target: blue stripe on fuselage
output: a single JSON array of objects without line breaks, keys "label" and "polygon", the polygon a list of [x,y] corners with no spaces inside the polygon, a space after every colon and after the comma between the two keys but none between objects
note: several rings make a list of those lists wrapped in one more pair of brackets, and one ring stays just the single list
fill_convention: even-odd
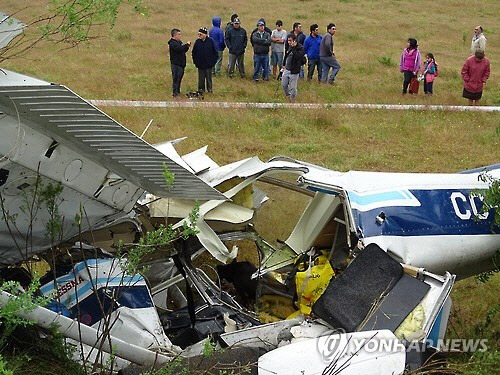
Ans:
[{"label": "blue stripe on fuselage", "polygon": [[[470,189],[435,189],[433,190],[413,190],[409,191],[420,201],[421,206],[391,206],[381,207],[363,212],[356,209],[352,209],[356,227],[361,227],[363,237],[368,237],[384,235],[400,236],[449,235],[462,235],[491,234],[493,229],[500,229],[492,227],[494,215],[493,211],[489,212],[488,217],[480,220],[475,218],[475,213],[483,206],[479,197],[473,198],[469,197]],[[376,217],[383,211],[386,218],[382,224],[377,224]]]},{"label": "blue stripe on fuselage", "polygon": [[403,191],[391,191],[366,195],[359,195],[351,191],[348,192],[351,203],[355,203],[359,205],[367,205],[379,202],[399,200],[403,200],[412,199],[405,195]]}]

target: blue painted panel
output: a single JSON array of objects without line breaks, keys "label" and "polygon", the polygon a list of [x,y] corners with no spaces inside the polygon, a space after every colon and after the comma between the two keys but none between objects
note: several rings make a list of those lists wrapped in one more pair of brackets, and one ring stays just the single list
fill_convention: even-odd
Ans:
[{"label": "blue painted panel", "polygon": [[429,334],[427,338],[427,342],[433,347],[437,347],[438,343],[441,324],[443,316],[443,307],[441,307],[441,308],[435,322],[434,323]]},{"label": "blue painted panel", "polygon": [[[445,189],[441,190],[410,190],[415,198],[420,202],[420,206],[393,206],[388,202],[388,206],[383,206],[383,200],[379,201],[381,207],[364,212],[353,209],[353,216],[357,227],[361,227],[364,237],[368,237],[384,235],[401,236],[448,235],[464,235],[491,234],[493,230],[500,230],[498,227],[492,228],[494,214],[492,210],[486,219],[479,220],[475,219],[474,205],[478,211],[483,204],[479,198],[473,198],[473,202],[469,196],[470,190],[464,189]],[[381,224],[377,223],[376,218],[383,211],[387,219]]]},{"label": "blue painted panel", "polygon": [[[123,306],[128,307],[133,309],[153,307],[154,306],[146,286],[122,287],[101,288],[96,293],[92,293],[70,309],[67,309],[65,304],[53,301],[47,306],[50,310],[55,311],[73,319],[80,319],[81,323],[91,326],[103,318],[105,314],[108,314]],[[113,303],[111,296],[115,296],[116,302]]]}]

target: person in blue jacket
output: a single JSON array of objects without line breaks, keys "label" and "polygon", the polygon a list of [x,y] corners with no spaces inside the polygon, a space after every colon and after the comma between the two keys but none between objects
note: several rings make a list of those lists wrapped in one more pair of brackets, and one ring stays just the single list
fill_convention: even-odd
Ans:
[{"label": "person in blue jacket", "polygon": [[322,35],[319,34],[319,27],[316,23],[310,26],[310,35],[305,39],[304,46],[304,50],[307,56],[308,64],[308,71],[307,78],[309,82],[312,78],[316,67],[318,74],[318,81],[321,81],[322,71],[322,65],[320,59],[320,46],[322,38]]},{"label": "person in blue jacket", "polygon": [[221,26],[221,17],[217,16],[212,19],[212,23],[213,27],[209,30],[209,37],[213,39],[215,43],[216,48],[218,52],[218,59],[213,69],[212,73],[217,76],[220,75],[223,56],[223,52],[226,46],[224,40],[224,33],[220,26]]}]

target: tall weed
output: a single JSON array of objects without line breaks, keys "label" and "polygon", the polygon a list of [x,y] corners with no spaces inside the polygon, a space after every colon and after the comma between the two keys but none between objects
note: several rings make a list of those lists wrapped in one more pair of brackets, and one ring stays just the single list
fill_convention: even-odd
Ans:
[{"label": "tall weed", "polygon": [[381,57],[377,57],[377,61],[381,64],[385,66],[392,67],[397,66],[396,62],[394,62],[391,56],[379,56]]}]

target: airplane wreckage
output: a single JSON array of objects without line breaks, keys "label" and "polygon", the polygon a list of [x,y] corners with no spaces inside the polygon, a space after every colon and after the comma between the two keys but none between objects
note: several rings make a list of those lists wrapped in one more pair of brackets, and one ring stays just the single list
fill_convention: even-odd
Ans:
[{"label": "airplane wreckage", "polygon": [[[48,306],[23,314],[44,328],[56,323],[63,335],[89,357],[112,353],[117,368],[125,369],[131,363],[147,366],[166,364],[174,358],[198,358],[209,340],[233,353],[251,349],[255,374],[398,374],[422,364],[421,345],[438,348],[438,341],[443,339],[451,307],[450,292],[456,278],[476,274],[492,267],[491,259],[500,245],[500,235],[492,232],[493,212],[480,214],[481,196],[475,192],[489,186],[479,178],[480,169],[454,174],[339,172],[282,156],[263,162],[255,157],[220,166],[206,154],[207,147],[180,156],[174,148],[179,139],[152,146],[63,85],[54,84],[6,70],[0,70],[0,188],[3,218],[0,227],[0,260],[3,278],[23,279],[22,262],[43,259],[48,249],[59,248],[39,291],[52,299]],[[311,198],[288,238],[275,247],[252,228],[256,212],[266,202],[265,183]],[[132,243],[167,219],[176,229],[184,226],[197,203],[200,211],[195,218],[196,235],[176,240],[168,252],[149,259],[144,273],[131,275],[124,270],[116,252],[119,241]],[[47,236],[48,211],[39,209],[36,216],[27,216],[23,201],[39,180],[43,184],[61,184],[59,210],[63,223],[60,237],[56,240]],[[292,315],[265,323],[253,309],[256,299],[275,295],[297,310]],[[258,250],[259,264],[237,262],[238,250],[251,243]],[[172,186],[167,186],[163,173],[165,165],[175,178]],[[500,164],[488,168],[490,174],[500,178]],[[15,297],[3,291],[0,305]],[[214,273],[207,253],[220,264]],[[380,342],[396,342],[400,345],[379,347]],[[83,212],[85,216],[77,226],[74,218]],[[360,350],[375,345],[379,350]]]}]

